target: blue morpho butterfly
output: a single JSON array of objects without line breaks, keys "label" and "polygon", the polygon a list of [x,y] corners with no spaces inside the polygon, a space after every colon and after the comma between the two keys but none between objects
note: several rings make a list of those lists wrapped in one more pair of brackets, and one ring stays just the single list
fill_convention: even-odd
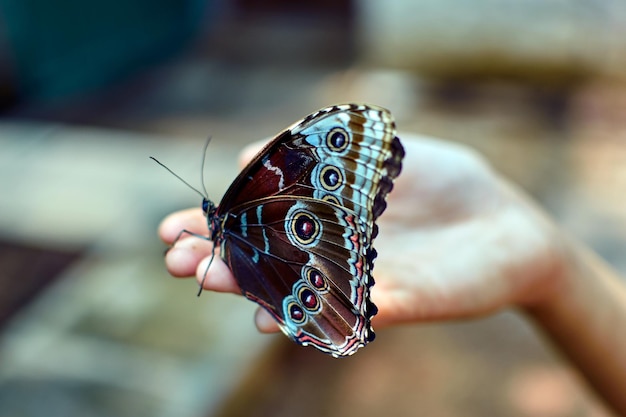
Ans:
[{"label": "blue morpho butterfly", "polygon": [[372,243],[378,231],[375,221],[386,208],[385,198],[393,186],[393,181],[400,173],[404,150],[396,134],[394,121],[389,111],[373,105],[343,103],[317,111],[278,134],[243,170],[229,187],[218,207],[203,194],[202,208],[207,218],[209,234],[205,237],[221,248],[220,255],[232,271],[244,296],[265,308],[275,319],[284,333],[295,342],[305,346],[310,345],[335,357],[350,356],[375,337],[370,321],[378,310],[369,297],[374,280],[372,274],[373,262],[377,255]]}]

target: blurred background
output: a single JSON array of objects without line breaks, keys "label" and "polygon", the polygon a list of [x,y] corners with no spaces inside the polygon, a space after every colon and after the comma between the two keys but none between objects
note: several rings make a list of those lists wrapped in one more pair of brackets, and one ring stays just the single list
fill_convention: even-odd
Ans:
[{"label": "blurred background", "polygon": [[[626,275],[626,6],[618,0],[477,0],[469,3],[449,0],[325,0],[294,2],[283,0],[96,0],[90,1],[0,0],[0,416],[394,416],[610,416],[577,375],[521,316],[511,311],[471,322],[417,325],[379,331],[377,341],[348,360],[337,360],[290,343],[283,335],[258,335],[252,323],[253,304],[235,296],[205,293],[198,300],[195,281],[169,279],[163,264],[164,246],[155,234],[159,220],[174,210],[200,205],[199,197],[147,158],[154,155],[194,185],[205,175],[209,195],[217,202],[238,171],[236,155],[245,144],[272,135],[311,112],[336,102],[365,101],[391,108],[400,129],[466,144],[480,151],[502,172],[534,196],[570,233],[587,242],[616,268]],[[213,136],[203,174],[200,166],[202,146],[209,135]]]}]

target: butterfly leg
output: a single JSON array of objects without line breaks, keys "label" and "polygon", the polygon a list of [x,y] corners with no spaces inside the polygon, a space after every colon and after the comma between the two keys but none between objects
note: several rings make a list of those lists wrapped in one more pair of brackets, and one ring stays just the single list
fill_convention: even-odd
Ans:
[{"label": "butterfly leg", "polygon": [[200,239],[207,240],[211,240],[211,238],[207,236],[198,233],[192,232],[186,229],[182,229],[178,234],[170,246],[166,251],[166,253],[175,246],[178,241],[184,236],[182,235],[189,235]]},{"label": "butterfly leg", "polygon": [[200,296],[203,290],[203,286],[210,267],[212,263],[215,256],[215,245],[213,245],[210,258],[200,283],[199,290],[197,294],[198,298]]}]

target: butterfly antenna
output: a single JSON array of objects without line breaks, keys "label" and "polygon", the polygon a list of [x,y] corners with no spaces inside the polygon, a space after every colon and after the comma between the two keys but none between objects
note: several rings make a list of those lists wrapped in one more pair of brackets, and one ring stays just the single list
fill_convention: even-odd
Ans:
[{"label": "butterfly antenna", "polygon": [[204,176],[204,170],[206,158],[208,147],[212,139],[212,136],[209,136],[203,148],[201,164],[201,182],[202,188],[205,194],[205,196],[209,196],[208,195],[205,185]]},{"label": "butterfly antenna", "polygon": [[205,281],[208,271],[213,260],[215,255],[215,244],[212,249],[212,251],[210,259],[208,264],[205,270],[203,277],[201,281],[199,290],[197,294],[198,298],[200,296],[203,290],[203,285]]},{"label": "butterfly antenna", "polygon": [[152,156],[148,157],[165,169],[171,174],[190,188],[200,195],[203,199],[207,198],[206,190],[204,187],[204,181],[202,184],[203,188],[205,192],[204,194],[200,191],[191,185],[181,177],[178,175],[165,165]]}]

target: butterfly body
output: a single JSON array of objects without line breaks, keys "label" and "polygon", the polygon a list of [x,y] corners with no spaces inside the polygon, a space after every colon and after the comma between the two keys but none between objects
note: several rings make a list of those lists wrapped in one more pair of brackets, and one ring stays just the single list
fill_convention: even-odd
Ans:
[{"label": "butterfly body", "polygon": [[395,133],[395,125],[388,110],[368,105],[347,104],[330,107],[316,112],[277,135],[244,169],[229,188],[218,207],[206,198],[203,205],[209,228],[209,237],[220,250],[220,255],[232,271],[244,296],[265,308],[276,320],[284,333],[299,344],[313,346],[336,357],[351,355],[375,337],[369,321],[378,310],[369,298],[370,288],[374,283],[371,273],[376,255],[372,242],[378,231],[375,220],[386,208],[385,197],[392,188],[393,179],[399,174],[404,151]]}]

